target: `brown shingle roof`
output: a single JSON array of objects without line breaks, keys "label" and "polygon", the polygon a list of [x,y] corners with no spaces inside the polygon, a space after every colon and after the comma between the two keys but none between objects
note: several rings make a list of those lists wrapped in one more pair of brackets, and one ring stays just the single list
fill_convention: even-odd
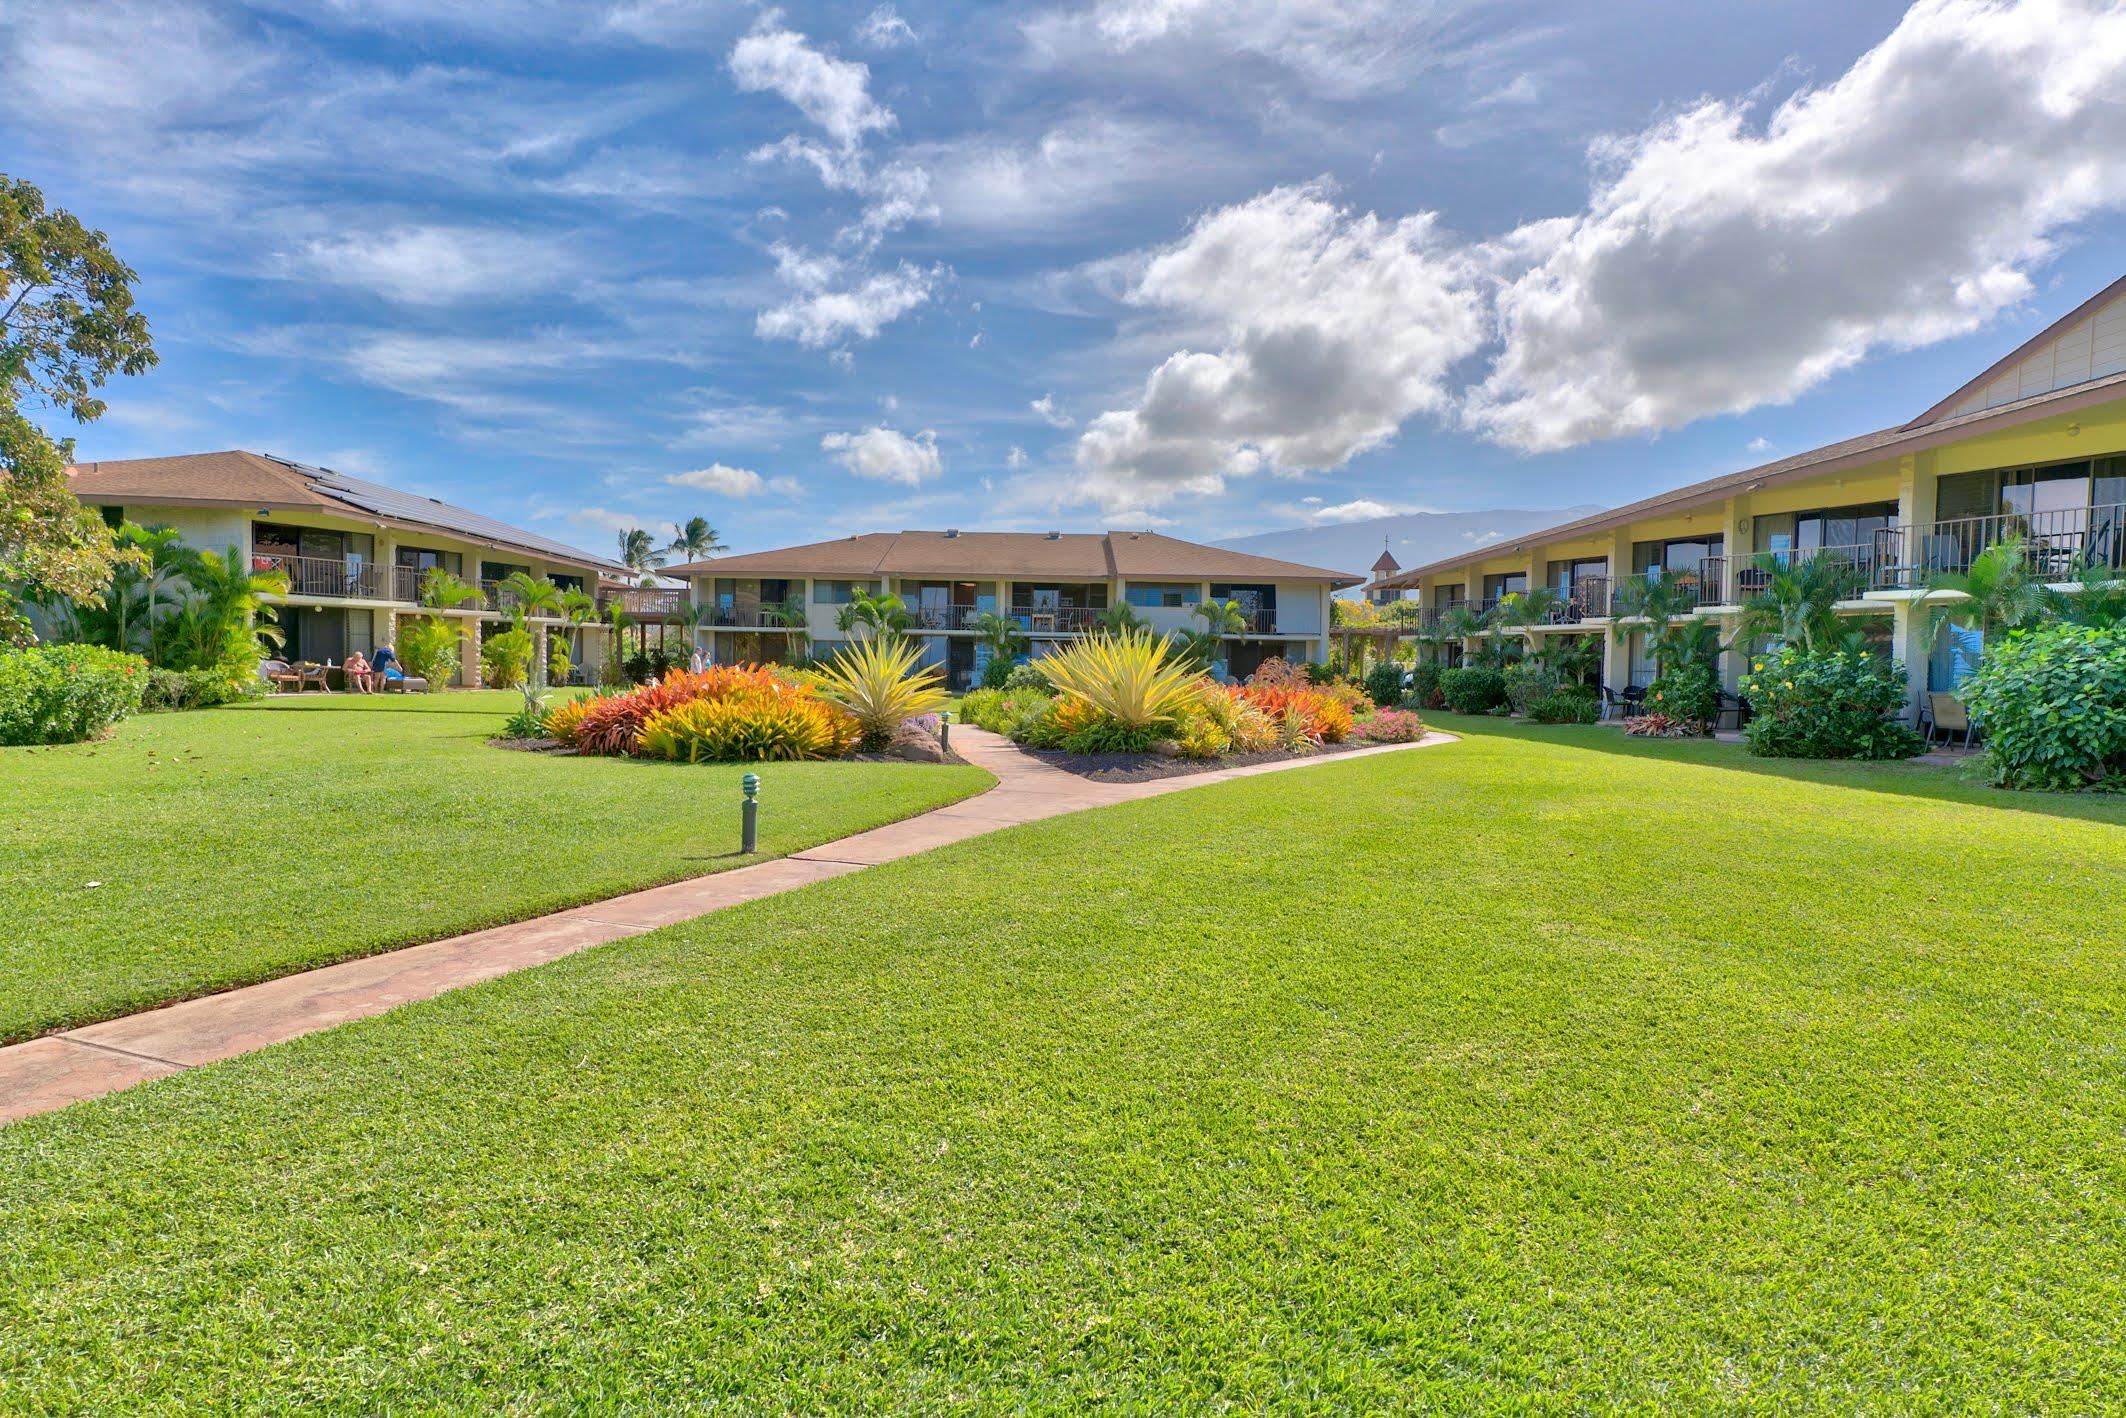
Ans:
[{"label": "brown shingle roof", "polygon": [[1064,533],[910,531],[871,533],[833,541],[720,558],[664,568],[662,574],[681,576],[804,576],[839,579],[865,579],[881,576],[987,577],[1104,580],[1119,576],[1129,579],[1264,580],[1354,585],[1364,579],[1350,574],[1193,543],[1150,532]]},{"label": "brown shingle roof", "polygon": [[1422,577],[1478,563],[1512,548],[1555,542],[1615,529],[1648,516],[1678,512],[1720,501],[1729,495],[1767,484],[1823,475],[1954,442],[1977,434],[2126,397],[2126,372],[1936,422],[1885,428],[1755,467],[1692,484],[1572,522],[1535,531],[1422,566],[1375,583],[1382,589],[1413,587]]},{"label": "brown shingle roof", "polygon": [[471,511],[324,469],[241,450],[78,464],[69,469],[70,489],[83,502],[114,504],[236,506],[251,508],[309,508],[383,525],[437,530],[494,547],[526,552],[587,567],[619,569],[619,564]]}]

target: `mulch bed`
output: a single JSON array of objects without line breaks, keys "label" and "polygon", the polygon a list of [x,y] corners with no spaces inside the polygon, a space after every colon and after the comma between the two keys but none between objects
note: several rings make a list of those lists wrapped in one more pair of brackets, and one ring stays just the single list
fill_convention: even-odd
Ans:
[{"label": "mulch bed", "polygon": [[[576,756],[578,751],[547,738],[509,738],[497,737],[487,740],[488,746],[504,750],[550,754],[554,756]],[[883,752],[851,754],[841,761],[853,762],[896,763],[916,761],[897,754]],[[968,761],[955,752],[945,754],[943,764],[966,766]]]},{"label": "mulch bed", "polygon": [[1020,749],[1031,757],[1095,782],[1123,784],[1150,781],[1300,758],[1322,758],[1381,745],[1355,737],[1340,744],[1326,745],[1305,754],[1282,751],[1234,755],[1208,760],[1185,759],[1153,753],[1119,753],[1087,755],[1051,750]]}]

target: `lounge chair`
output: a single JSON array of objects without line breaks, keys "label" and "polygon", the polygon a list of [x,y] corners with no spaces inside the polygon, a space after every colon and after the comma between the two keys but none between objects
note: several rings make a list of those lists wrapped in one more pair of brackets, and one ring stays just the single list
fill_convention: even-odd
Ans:
[{"label": "lounge chair", "polygon": [[387,692],[414,693],[427,693],[428,683],[425,678],[402,674],[396,678],[386,675],[382,682],[382,691]]},{"label": "lounge chair", "polygon": [[304,691],[314,684],[321,692],[330,694],[331,690],[328,681],[328,675],[332,667],[311,662],[300,662],[296,668],[298,675],[298,692]]},{"label": "lounge chair", "polygon": [[299,692],[301,687],[301,675],[288,662],[276,659],[261,661],[259,672],[261,679],[269,685],[270,689],[276,692],[283,688]]},{"label": "lounge chair", "polygon": [[1931,692],[1927,695],[1924,731],[1925,737],[1930,744],[1938,734],[1961,735],[1963,745],[1968,748],[1972,744],[1974,730],[1966,708],[1952,692]]}]

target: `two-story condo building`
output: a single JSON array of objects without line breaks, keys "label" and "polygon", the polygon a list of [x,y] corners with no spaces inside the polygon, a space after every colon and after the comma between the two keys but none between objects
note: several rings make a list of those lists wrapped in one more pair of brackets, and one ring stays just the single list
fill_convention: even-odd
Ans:
[{"label": "two-story condo building", "polygon": [[1228,672],[1245,677],[1265,658],[1320,659],[1328,656],[1331,594],[1363,577],[1179,540],[1150,532],[1007,533],[948,530],[885,532],[664,568],[663,575],[688,578],[702,615],[698,642],[717,663],[788,660],[800,638],[817,654],[828,654],[851,634],[840,626],[842,611],[859,594],[896,594],[909,609],[926,662],[942,668],[955,689],[975,683],[989,654],[971,627],[977,617],[991,611],[1014,619],[1037,658],[1065,640],[1085,634],[1107,607],[1124,603],[1159,633],[1203,628],[1194,610],[1207,599],[1239,602],[1246,629],[1228,638]]},{"label": "two-story condo building", "polygon": [[[81,503],[99,508],[107,521],[174,528],[191,546],[224,554],[231,549],[256,570],[280,572],[289,582],[277,614],[287,658],[329,663],[395,640],[397,619],[411,613],[456,619],[463,631],[460,683],[478,684],[480,639],[485,627],[509,619],[502,581],[517,570],[595,595],[601,574],[626,572],[618,564],[462,508],[292,460],[232,450],[199,454],[78,464],[69,470],[70,488]],[[435,609],[419,605],[422,577],[438,567],[479,587],[483,596],[461,608]],[[577,642],[573,659],[592,678],[609,637],[568,628],[558,616],[545,615],[532,624],[570,634]],[[545,655],[547,635],[537,635],[539,654]]]},{"label": "two-story condo building", "polygon": [[[1534,635],[1599,635],[1604,641],[1604,682],[1616,688],[1649,682],[1654,672],[1642,625],[1619,613],[1619,585],[1664,569],[1683,585],[1696,613],[1732,626],[1744,603],[1765,583],[1767,565],[1833,556],[1849,564],[1856,590],[1839,610],[1885,638],[1906,667],[1915,708],[1923,691],[1951,689],[1974,665],[1978,647],[1968,631],[1934,637],[1935,606],[1960,597],[1927,586],[1936,573],[1962,573],[1987,545],[2020,536],[2036,566],[2059,582],[2091,559],[2114,568],[2126,566],[2126,279],[2121,279],[1908,422],[1658,495],[1629,505],[1376,580],[1373,592],[1418,591],[1426,624],[1454,623],[1457,608],[1489,609],[1511,594],[1546,585],[1559,593],[1561,603]],[[1723,680],[1731,691],[1751,647],[1737,645],[1724,656]]]}]

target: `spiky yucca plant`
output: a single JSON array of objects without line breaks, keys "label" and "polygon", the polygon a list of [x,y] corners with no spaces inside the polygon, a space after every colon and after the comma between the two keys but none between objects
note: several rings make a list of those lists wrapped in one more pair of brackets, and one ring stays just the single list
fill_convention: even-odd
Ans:
[{"label": "spiky yucca plant", "polygon": [[1114,634],[1095,634],[1070,644],[1040,661],[1042,669],[1059,693],[1084,701],[1125,728],[1142,729],[1173,720],[1193,703],[1202,690],[1194,672],[1168,641],[1143,630],[1132,630]]},{"label": "spiky yucca plant", "polygon": [[949,701],[937,669],[918,666],[919,650],[914,643],[894,635],[877,635],[851,642],[830,664],[816,673],[820,689],[849,710],[862,730],[864,748],[874,750],[885,745],[902,722],[911,717],[940,709]]}]

